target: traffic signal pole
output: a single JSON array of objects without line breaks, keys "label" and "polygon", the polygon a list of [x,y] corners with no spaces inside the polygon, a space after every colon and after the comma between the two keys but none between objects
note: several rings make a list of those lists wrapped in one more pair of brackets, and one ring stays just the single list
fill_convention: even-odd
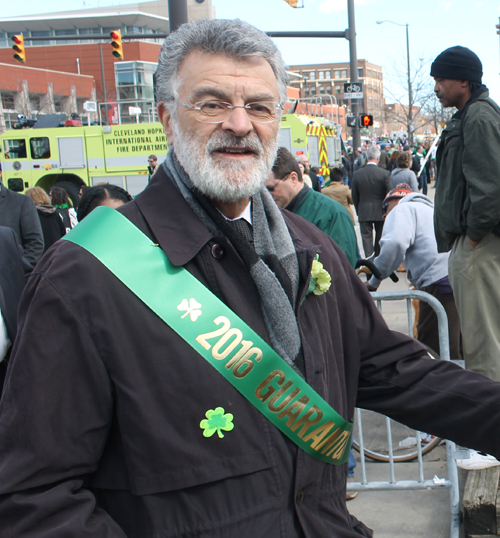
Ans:
[{"label": "traffic signal pole", "polygon": [[[350,59],[350,82],[352,83],[359,82],[358,69],[355,25],[354,0],[348,0],[348,28],[346,31],[346,37],[349,41]],[[352,130],[353,144],[352,158],[354,162],[354,149],[361,146],[360,128],[358,120],[356,121],[355,126]],[[354,100],[351,100],[351,112],[357,119],[359,116],[359,110],[358,99]]]}]

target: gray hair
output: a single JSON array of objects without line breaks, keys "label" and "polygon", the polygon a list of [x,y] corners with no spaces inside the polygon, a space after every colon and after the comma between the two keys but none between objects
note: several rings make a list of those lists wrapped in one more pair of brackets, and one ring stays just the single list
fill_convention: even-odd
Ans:
[{"label": "gray hair", "polygon": [[368,161],[369,160],[374,160],[379,159],[381,154],[381,150],[375,146],[370,146],[367,151],[366,153]]},{"label": "gray hair", "polygon": [[156,103],[164,103],[168,108],[175,95],[177,75],[184,59],[193,51],[199,51],[206,54],[219,55],[239,61],[256,56],[264,58],[270,65],[277,79],[281,103],[286,100],[286,88],[288,81],[285,64],[280,52],[272,40],[263,32],[251,25],[238,19],[232,20],[203,19],[182,25],[167,37],[160,52],[156,74]]}]

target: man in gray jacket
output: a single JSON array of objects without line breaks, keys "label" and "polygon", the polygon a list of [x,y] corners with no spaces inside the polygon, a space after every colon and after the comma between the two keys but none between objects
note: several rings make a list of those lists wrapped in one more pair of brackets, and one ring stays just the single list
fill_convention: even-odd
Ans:
[{"label": "man in gray jacket", "polygon": [[431,65],[431,75],[435,80],[435,92],[442,105],[458,109],[443,131],[437,154],[438,173],[435,200],[435,230],[439,252],[451,251],[449,262],[449,276],[460,316],[462,330],[465,367],[500,381],[500,285],[500,111],[495,103],[490,100],[487,88],[482,83],[482,63],[473,52],[463,47],[452,47],[441,53]]},{"label": "man in gray jacket", "polygon": [[[427,196],[414,192],[407,186],[391,190],[383,204],[385,219],[383,234],[380,242],[381,250],[374,263],[385,279],[403,263],[410,281],[417,289],[431,294],[441,302],[447,313],[450,344],[450,359],[455,360],[461,359],[460,344],[460,322],[451,287],[448,278],[448,253],[438,253],[433,227],[433,203]],[[437,318],[433,308],[421,300],[420,304],[418,324],[418,340],[439,353],[439,336]],[[366,285],[369,291],[376,291],[382,281],[373,276]]]},{"label": "man in gray jacket", "polygon": [[28,196],[23,195],[10,190],[0,181],[0,226],[5,226],[13,229],[19,242],[23,249],[25,258],[34,267],[42,255],[44,250],[44,243],[43,236],[39,219],[33,200]]}]

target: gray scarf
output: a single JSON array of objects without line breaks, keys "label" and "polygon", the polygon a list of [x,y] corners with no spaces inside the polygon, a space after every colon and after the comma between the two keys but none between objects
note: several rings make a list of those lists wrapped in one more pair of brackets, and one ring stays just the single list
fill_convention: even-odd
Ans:
[{"label": "gray scarf", "polygon": [[213,236],[224,235],[229,238],[247,265],[260,295],[263,315],[274,350],[298,372],[295,362],[301,350],[301,341],[297,321],[294,310],[298,290],[299,276],[298,261],[292,240],[281,213],[268,191],[264,188],[252,197],[252,211],[254,246],[255,252],[247,242],[243,250],[238,248],[239,238],[234,236],[222,217],[217,211],[198,191],[178,161],[173,150],[169,150],[163,165],[166,175],[175,185],[198,217]]}]

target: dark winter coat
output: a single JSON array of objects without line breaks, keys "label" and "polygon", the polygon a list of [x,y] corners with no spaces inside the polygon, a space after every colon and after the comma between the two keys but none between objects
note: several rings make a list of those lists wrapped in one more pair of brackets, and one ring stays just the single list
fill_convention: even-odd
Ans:
[{"label": "dark winter coat", "polygon": [[[436,156],[437,174],[434,221],[439,253],[450,250],[456,238],[461,235],[466,234],[474,241],[478,242],[489,233],[500,235],[500,116],[491,105],[483,101],[477,101],[470,105],[466,113],[463,127],[460,111],[453,116],[442,133]],[[486,90],[480,97],[487,98],[489,94]]]},{"label": "dark winter coat", "polygon": [[[307,455],[286,438],[222,376],[93,257],[77,245],[61,240],[44,256],[29,281],[21,304],[18,337],[9,367],[6,392],[0,406],[0,518],[3,535],[63,538],[280,538],[353,538],[371,535],[369,530],[348,514],[345,502],[346,466],[332,466]],[[297,316],[302,340],[307,382],[345,418],[352,419],[355,405],[385,413],[420,430],[442,436],[500,457],[500,391],[497,383],[449,363],[428,359],[425,351],[415,340],[388,330],[371,297],[339,248],[318,228],[286,210],[283,214],[296,247],[300,276]],[[160,169],[146,189],[119,210],[155,241],[175,266],[184,266],[269,343],[257,289],[244,263],[226,237],[213,237]],[[234,430],[205,439],[199,426],[207,411],[219,406],[233,414]],[[326,294],[305,296],[309,283],[311,265],[317,254],[333,280]]]},{"label": "dark winter coat", "polygon": [[36,206],[43,234],[45,246],[44,252],[58,240],[66,234],[66,229],[63,223],[64,222],[54,206],[38,204]]}]

